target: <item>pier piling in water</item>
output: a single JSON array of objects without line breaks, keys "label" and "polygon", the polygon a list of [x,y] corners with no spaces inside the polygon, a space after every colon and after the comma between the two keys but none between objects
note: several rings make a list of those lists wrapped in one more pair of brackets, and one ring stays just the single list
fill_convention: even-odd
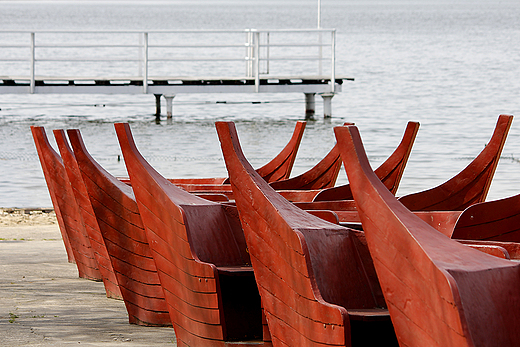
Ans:
[{"label": "pier piling in water", "polygon": [[156,110],[155,117],[156,115],[156,120],[160,120],[161,112],[161,98],[162,94],[154,94],[156,101]]}]

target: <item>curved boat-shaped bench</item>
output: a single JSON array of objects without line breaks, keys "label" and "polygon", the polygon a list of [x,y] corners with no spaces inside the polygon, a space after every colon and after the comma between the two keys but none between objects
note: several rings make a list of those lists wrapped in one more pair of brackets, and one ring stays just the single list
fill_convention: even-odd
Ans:
[{"label": "curved boat-shaped bench", "polygon": [[[402,139],[399,145],[386,161],[384,162],[375,170],[376,174],[385,185],[392,193],[396,193],[401,179],[419,128],[419,122],[408,122]],[[352,195],[349,184],[326,189],[316,195],[313,201],[324,201],[347,200],[352,200]]]},{"label": "curved boat-shaped bench", "polygon": [[226,341],[256,339],[262,337],[262,313],[260,300],[239,220],[235,208],[206,200],[184,191],[169,182],[151,167],[137,150],[128,124],[118,123],[115,127],[140,212],[165,295],[178,343],[191,346],[224,346]]},{"label": "curved boat-shaped bench", "polygon": [[493,135],[488,144],[476,158],[464,169],[458,174],[444,183],[428,190],[404,196],[398,199],[408,208],[413,211],[445,211],[449,210],[456,211],[461,211],[470,206],[476,203],[483,202],[486,197],[500,157],[513,117],[508,115],[500,115],[497,122]]},{"label": "curved boat-shaped bench", "polygon": [[83,225],[89,238],[91,247],[101,275],[105,289],[108,298],[122,299],[121,293],[104,240],[102,236],[82,177],[77,163],[74,154],[69,146],[64,130],[55,130],[53,131],[67,175],[83,221]]},{"label": "curved boat-shaped bench", "polygon": [[121,182],[101,167],[90,155],[85,147],[79,130],[74,129],[66,131],[74,151],[76,161],[79,167],[89,198],[109,255],[129,317],[129,323],[133,324],[157,326],[172,326],[160,281],[133,193],[132,188]]},{"label": "curved boat-shaped bench", "polygon": [[350,346],[352,341],[370,345],[372,338],[391,345],[393,332],[370,257],[365,246],[363,234],[322,220],[297,208],[277,193],[255,172],[242,153],[234,125],[230,122],[216,122],[217,131],[235,195],[235,198],[262,301],[274,346]]},{"label": "curved boat-shaped bench", "polygon": [[346,169],[365,232],[369,247],[400,345],[405,346],[517,346],[520,337],[520,264],[488,255],[460,244],[436,231],[414,215],[390,193],[373,172],[366,156],[357,128],[350,126],[335,129],[342,157],[351,164]]},{"label": "curved boat-shaped bench", "polygon": [[63,163],[62,159],[49,143],[43,127],[30,126],[45,177],[55,210],[61,217],[64,229],[61,230],[66,247],[68,241],[78,269],[79,277],[98,281],[102,279],[90,243],[76,200]]}]

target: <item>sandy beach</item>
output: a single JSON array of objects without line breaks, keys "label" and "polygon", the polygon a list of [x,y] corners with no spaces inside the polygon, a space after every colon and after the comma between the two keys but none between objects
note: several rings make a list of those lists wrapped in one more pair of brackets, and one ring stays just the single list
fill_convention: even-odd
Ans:
[{"label": "sandy beach", "polygon": [[76,266],[68,262],[55,215],[51,209],[0,209],[0,346],[110,346],[114,345],[137,346],[176,346],[173,328],[145,327],[129,324],[125,307],[122,301],[107,298],[102,283],[79,278]]}]

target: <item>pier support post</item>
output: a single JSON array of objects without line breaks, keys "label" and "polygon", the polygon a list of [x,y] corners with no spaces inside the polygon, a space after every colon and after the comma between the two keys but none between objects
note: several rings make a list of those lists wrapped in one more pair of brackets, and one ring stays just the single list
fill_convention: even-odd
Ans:
[{"label": "pier support post", "polygon": [[173,113],[173,99],[175,96],[175,94],[171,94],[173,95],[164,95],[164,97],[166,101],[167,119],[172,119]]},{"label": "pier support post", "polygon": [[155,117],[156,115],[156,120],[160,121],[161,111],[161,98],[162,94],[154,94],[156,101],[156,110]]},{"label": "pier support post", "polygon": [[315,93],[304,93],[305,97],[305,118],[307,119],[311,119],[314,117],[315,113]]},{"label": "pier support post", "polygon": [[332,99],[334,95],[334,93],[323,93],[325,94],[321,94],[321,95],[323,99],[323,104],[324,118],[330,118],[332,117],[331,104]]}]

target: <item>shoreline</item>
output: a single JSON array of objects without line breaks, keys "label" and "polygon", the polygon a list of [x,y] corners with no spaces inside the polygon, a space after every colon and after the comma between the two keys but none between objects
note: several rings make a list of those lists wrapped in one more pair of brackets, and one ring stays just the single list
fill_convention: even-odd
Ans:
[{"label": "shoreline", "polygon": [[4,228],[26,226],[45,226],[58,225],[56,215],[53,208],[0,208],[0,229]]}]

